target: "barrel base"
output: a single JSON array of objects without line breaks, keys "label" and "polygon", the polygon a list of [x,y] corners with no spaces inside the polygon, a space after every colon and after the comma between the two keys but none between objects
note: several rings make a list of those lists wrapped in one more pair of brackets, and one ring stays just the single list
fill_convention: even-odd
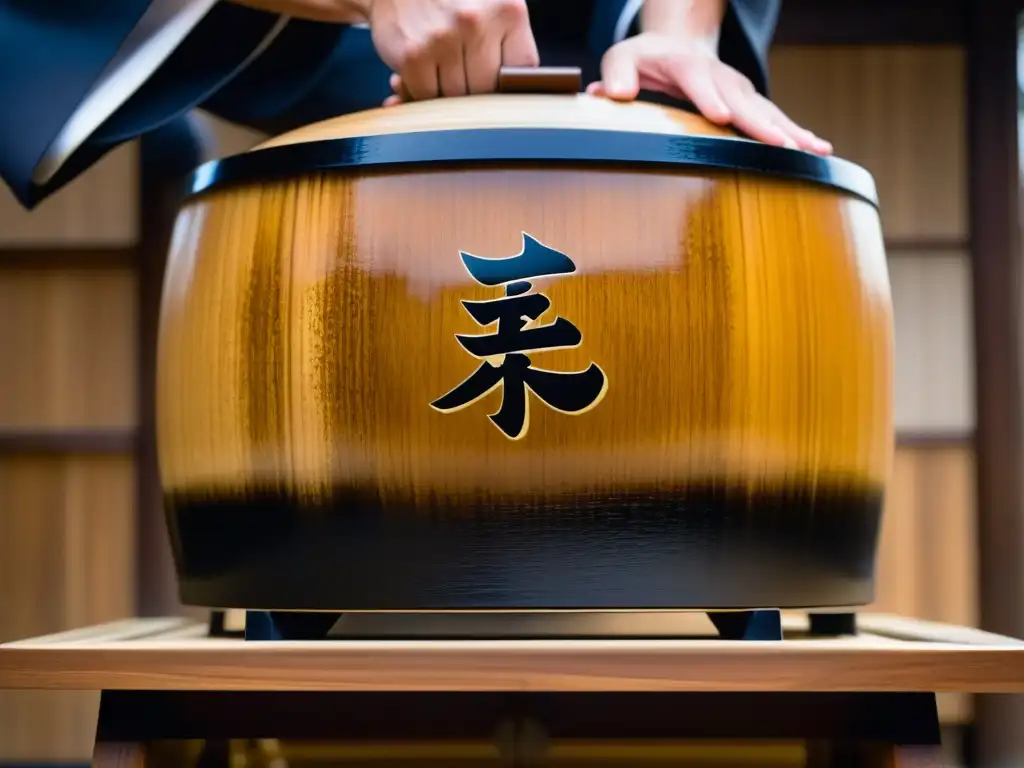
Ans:
[{"label": "barrel base", "polygon": [[649,613],[623,611],[611,613],[591,612],[437,612],[405,614],[360,612],[348,614],[324,612],[280,612],[246,611],[244,638],[248,640],[291,640],[312,641],[335,640],[445,640],[658,639],[711,638],[754,641],[783,640],[781,611],[764,609],[749,611],[708,612],[705,619],[703,613],[673,611]]},{"label": "barrel base", "polygon": [[750,494],[720,488],[631,496],[554,500],[542,508],[491,503],[460,509],[384,506],[376,495],[337,491],[331,503],[318,506],[281,494],[169,496],[167,502],[182,600],[185,604],[217,608],[346,612],[363,611],[448,611],[804,609],[862,606],[873,601],[875,556],[882,508],[881,490],[825,489],[819,485],[812,493],[799,491]]}]

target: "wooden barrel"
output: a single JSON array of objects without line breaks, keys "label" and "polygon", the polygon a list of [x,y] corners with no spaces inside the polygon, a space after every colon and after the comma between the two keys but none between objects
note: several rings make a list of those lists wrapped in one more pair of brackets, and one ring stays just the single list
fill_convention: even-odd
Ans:
[{"label": "wooden barrel", "polygon": [[688,112],[648,103],[619,104],[578,93],[496,93],[371,110],[309,126],[196,170],[174,232],[163,295],[158,364],[158,449],[181,598],[186,604],[248,609],[357,611],[801,608],[863,605],[873,599],[876,545],[892,453],[892,316],[886,259],[873,179],[852,163],[745,140]]}]

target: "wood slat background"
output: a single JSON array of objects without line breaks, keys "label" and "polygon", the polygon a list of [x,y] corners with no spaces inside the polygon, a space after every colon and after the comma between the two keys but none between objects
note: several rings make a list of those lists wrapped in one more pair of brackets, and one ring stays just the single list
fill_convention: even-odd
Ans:
[{"label": "wood slat background", "polygon": [[37,246],[90,247],[133,244],[138,233],[138,167],[137,146],[133,143],[117,148],[105,157],[83,177],[40,205],[34,212],[24,211],[4,187],[0,194],[0,247]]},{"label": "wood slat background", "polygon": [[[120,149],[31,215],[21,211],[4,189],[0,191],[0,642],[130,616],[134,609],[134,457],[131,450],[101,456],[61,446],[61,435],[73,429],[129,435],[136,423],[136,275],[131,263],[76,264],[69,258],[32,260],[25,249],[131,248],[138,239],[136,146]],[[789,114],[834,142],[838,154],[868,167],[878,183],[889,250],[896,319],[896,421],[901,440],[888,499],[880,558],[878,599],[871,609],[968,625],[976,623],[973,473],[973,362],[964,162],[963,53],[959,47],[801,47],[778,47],[772,57],[773,97]],[[96,700],[91,694],[0,692],[0,761],[81,759],[90,753]],[[259,139],[255,133],[213,122],[220,155],[242,150]],[[50,433],[52,451],[24,450],[4,435]]]}]

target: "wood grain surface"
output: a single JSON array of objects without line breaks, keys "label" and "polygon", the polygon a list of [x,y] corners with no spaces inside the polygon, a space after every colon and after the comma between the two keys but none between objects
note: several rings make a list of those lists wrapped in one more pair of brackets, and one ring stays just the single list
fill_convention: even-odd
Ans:
[{"label": "wood grain surface", "polygon": [[[657,488],[712,479],[741,479],[752,486],[822,482],[876,487],[886,484],[892,460],[892,342],[889,285],[878,215],[867,203],[818,187],[748,175],[521,169],[317,176],[212,194],[191,202],[182,212],[169,259],[160,335],[159,434],[163,482],[171,492],[293,487],[312,502],[330,495],[333,486],[371,483],[389,501],[487,494],[533,495],[568,489]],[[473,374],[482,361],[465,351],[453,335],[485,333],[461,303],[499,298],[501,292],[475,284],[458,254],[505,258],[522,251],[524,232],[575,260],[576,274],[533,281],[551,303],[535,326],[566,318],[583,334],[580,344],[535,354],[535,366],[570,372],[598,364],[608,380],[604,399],[576,418],[529,400],[527,434],[510,441],[486,418],[501,404],[501,388],[466,408],[442,413],[429,404]]]},{"label": "wood grain surface", "polygon": [[[160,320],[157,395],[159,458],[185,603],[255,609],[400,610],[841,606],[869,603],[879,515],[892,464],[892,308],[881,223],[875,207],[853,195],[805,181],[704,167],[659,170],[520,163],[500,168],[473,166],[316,173],[216,190],[190,199],[180,213],[170,250]],[[722,130],[687,112],[648,104],[620,104],[579,96],[497,94],[355,114],[287,135],[276,146],[334,137],[501,125],[722,136]],[[360,539],[348,526],[362,518],[392,528]],[[471,271],[509,263],[517,276],[487,279]],[[644,529],[662,548],[622,544]],[[588,564],[577,579],[560,572],[572,558]],[[390,584],[380,562],[402,562]],[[416,553],[398,550],[413,541],[433,541]],[[571,556],[554,552],[564,543],[581,545]]]},{"label": "wood grain surface", "polygon": [[267,691],[828,691],[1024,692],[1024,642],[969,629],[871,615],[860,617],[864,629],[855,637],[810,639],[804,633],[805,620],[798,616],[786,617],[787,641],[752,642],[697,639],[655,640],[387,641],[261,642],[205,638],[206,626],[183,619],[139,619],[0,646],[0,688]]},{"label": "wood grain surface", "polygon": [[253,150],[333,139],[420,131],[455,130],[483,128],[543,128],[634,131],[672,135],[705,135],[723,137],[738,137],[733,130],[711,124],[698,115],[645,102],[617,103],[603,98],[582,94],[513,94],[485,94],[410,103],[397,107],[371,109],[319,122],[266,139],[255,146]]}]

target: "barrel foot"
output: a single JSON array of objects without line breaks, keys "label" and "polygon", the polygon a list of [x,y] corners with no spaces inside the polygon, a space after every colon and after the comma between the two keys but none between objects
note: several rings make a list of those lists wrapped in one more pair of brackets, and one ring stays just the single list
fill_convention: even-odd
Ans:
[{"label": "barrel foot", "polygon": [[708,616],[718,632],[721,639],[730,640],[765,641],[773,640],[781,641],[783,637],[780,611],[776,609],[764,610],[721,612],[709,612]]},{"label": "barrel foot", "polygon": [[282,611],[278,612],[246,611],[245,639],[258,641],[277,640],[326,640],[331,630],[342,614],[323,612],[298,612]]},{"label": "barrel foot", "polygon": [[244,626],[239,626],[237,615],[239,611],[215,610],[211,610],[207,633],[209,637],[226,638],[244,638],[245,634]]},{"label": "barrel foot", "polygon": [[809,617],[809,634],[818,637],[828,637],[853,636],[857,634],[857,614],[852,612],[834,613],[820,613],[810,612]]}]

